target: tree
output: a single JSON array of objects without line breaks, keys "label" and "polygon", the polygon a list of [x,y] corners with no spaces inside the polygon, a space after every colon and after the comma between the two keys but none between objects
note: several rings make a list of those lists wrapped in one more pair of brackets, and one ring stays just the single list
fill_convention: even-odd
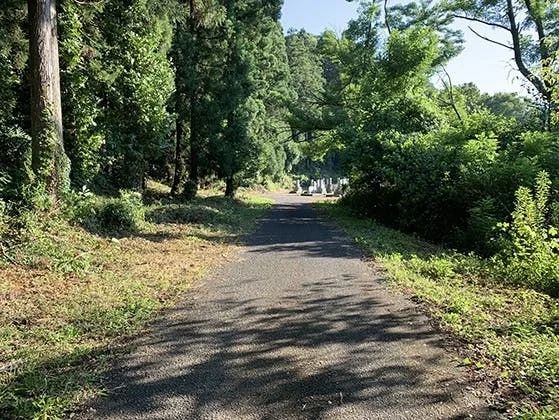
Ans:
[{"label": "tree", "polygon": [[219,118],[216,114],[215,107],[215,92],[223,74],[227,52],[228,35],[225,26],[225,10],[221,1],[216,0],[210,1],[188,0],[181,12],[185,14],[176,21],[171,57],[175,68],[175,88],[173,105],[176,121],[175,159],[172,195],[179,191],[188,168],[188,178],[196,186],[204,169],[204,161],[207,157],[207,143],[212,131],[218,130]]},{"label": "tree", "polygon": [[290,113],[289,120],[292,131],[290,158],[295,173],[312,178],[341,176],[339,142],[336,135],[337,127],[343,125],[346,115],[341,105],[343,88],[340,79],[340,65],[338,57],[340,42],[332,31],[326,31],[320,36],[315,36],[304,31],[288,33],[286,41],[290,68],[291,72],[290,83],[296,95],[295,99],[289,106]]},{"label": "tree", "polygon": [[283,173],[285,165],[285,153],[279,139],[289,127],[283,122],[285,112],[283,108],[283,101],[289,96],[287,78],[289,74],[284,39],[278,20],[281,2],[275,1],[248,0],[238,2],[226,1],[228,42],[224,75],[220,83],[221,89],[216,97],[217,103],[215,111],[223,119],[216,124],[224,129],[210,140],[211,155],[219,177],[226,181],[226,196],[232,196],[239,183],[239,178],[249,179],[264,175],[274,176]]},{"label": "tree", "polygon": [[65,150],[72,163],[70,176],[73,185],[80,188],[86,185],[91,185],[99,174],[103,156],[101,149],[107,138],[102,122],[103,118],[103,108],[100,103],[106,86],[103,80],[103,70],[108,63],[104,59],[103,54],[104,42],[99,23],[101,19],[104,3],[80,4],[72,0],[62,0],[60,5],[59,24],[61,79],[61,87]]},{"label": "tree", "polygon": [[246,35],[247,39],[255,41],[249,44],[251,60],[249,78],[254,81],[253,90],[250,96],[254,111],[249,127],[249,131],[254,149],[258,156],[249,162],[244,172],[243,176],[262,182],[269,180],[277,182],[282,179],[288,166],[287,155],[290,127],[287,121],[287,110],[286,106],[294,97],[294,92],[290,84],[290,72],[285,38],[281,26],[277,20],[277,14],[268,12],[264,8],[262,16],[254,21]]},{"label": "tree", "polygon": [[318,43],[318,38],[302,30],[298,32],[290,31],[286,38],[286,42],[290,71],[290,84],[296,95],[296,99],[298,107],[303,108],[310,113],[315,114],[321,103],[324,91],[325,79],[323,73],[322,57],[319,52]]},{"label": "tree", "polygon": [[[315,121],[321,117],[321,113],[324,102],[324,91],[326,83],[323,73],[322,57],[318,47],[318,38],[302,30],[298,32],[289,32],[286,38],[286,42],[290,71],[290,86],[296,96],[290,105],[291,113],[291,119],[292,138],[296,143],[312,137],[312,131],[306,131],[310,119]],[[303,134],[306,139],[300,139]]]},{"label": "tree", "polygon": [[105,134],[106,140],[102,148],[102,174],[110,189],[124,188],[142,190],[144,186],[145,176],[151,165],[155,161],[170,147],[171,116],[167,107],[174,87],[174,78],[173,69],[168,59],[172,38],[171,10],[159,3],[146,0],[136,0],[125,2],[113,0],[105,4],[99,18],[103,44],[100,48],[104,65],[101,74],[100,104],[102,108],[102,115],[99,120]]},{"label": "tree", "polygon": [[25,74],[27,66],[29,50],[29,43],[27,32],[23,28],[28,27],[27,10],[26,4],[20,0],[6,0],[0,13],[0,68],[0,151],[0,176],[4,181],[0,187],[0,199],[13,200],[21,198],[22,186],[29,181],[30,169],[27,161],[30,148],[30,139],[28,133],[23,129],[28,127],[30,109]]},{"label": "tree", "polygon": [[543,130],[542,121],[538,117],[539,113],[537,107],[529,98],[521,96],[515,93],[507,92],[500,92],[490,95],[484,93],[481,97],[483,105],[496,115],[502,116],[515,119],[524,129]]},{"label": "tree", "polygon": [[39,188],[55,200],[61,197],[69,186],[69,174],[70,164],[64,150],[63,138],[59,64],[55,0],[28,0],[30,31],[30,67],[31,89],[31,126],[32,148],[32,167]]},{"label": "tree", "polygon": [[192,40],[189,38],[195,36],[193,32],[198,28],[195,19],[195,10],[193,1],[188,1],[190,6],[188,12],[180,10],[186,15],[188,13],[186,18],[180,17],[176,19],[173,37],[173,42],[170,55],[175,67],[175,91],[173,95],[173,109],[175,117],[175,147],[173,180],[171,188],[171,195],[174,196],[179,192],[184,177],[185,169],[185,133],[186,125],[189,120],[187,115],[188,111],[187,101],[192,100],[193,96],[190,92],[192,88],[189,84],[189,79],[193,76],[196,69],[188,65],[189,62],[199,49],[189,48]]},{"label": "tree", "polygon": [[[219,103],[218,110],[223,119],[220,125],[224,128],[214,137],[210,143],[211,152],[215,161],[218,176],[226,181],[225,197],[233,197],[236,189],[235,180],[235,175],[243,169],[247,161],[257,156],[251,156],[251,139],[249,133],[249,126],[251,115],[251,109],[249,99],[253,86],[249,79],[249,66],[248,57],[243,54],[244,40],[240,32],[240,28],[233,28],[233,34],[229,42],[226,65],[227,71],[223,76],[221,83],[222,88],[221,93],[218,97]],[[236,12],[230,7],[228,11],[229,19]],[[231,25],[237,26],[240,22],[229,21]]]},{"label": "tree", "polygon": [[438,3],[431,0],[421,0],[417,2],[413,1],[389,7],[385,7],[385,21],[389,34],[393,29],[402,30],[417,26],[429,27],[437,36],[440,44],[439,48],[440,56],[437,60],[438,65],[444,63],[461,52],[463,48],[463,39],[461,31],[454,29],[450,26],[454,17]]},{"label": "tree", "polygon": [[559,70],[559,3],[555,1],[541,0],[448,0],[445,5],[449,10],[453,11],[456,18],[480,23],[497,30],[504,31],[510,38],[510,43],[503,43],[480,34],[471,28],[476,34],[487,41],[501,46],[510,50],[520,73],[525,77],[549,107],[548,111],[558,106],[555,94],[559,86],[559,80],[556,76]]}]

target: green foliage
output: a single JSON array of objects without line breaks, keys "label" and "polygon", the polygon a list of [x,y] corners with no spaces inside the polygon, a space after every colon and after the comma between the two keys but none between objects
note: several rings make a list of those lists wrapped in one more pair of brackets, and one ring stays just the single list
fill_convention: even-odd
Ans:
[{"label": "green foliage", "polygon": [[102,53],[105,64],[102,75],[105,100],[108,106],[102,122],[105,130],[105,165],[109,166],[108,174],[112,184],[120,188],[142,189],[144,177],[149,165],[164,150],[170,129],[170,116],[166,107],[173,88],[173,72],[167,56],[171,43],[171,25],[167,14],[152,10],[147,0],[137,0],[130,7],[116,0],[106,4],[101,15],[101,31],[105,40]]},{"label": "green foliage", "polygon": [[298,32],[290,32],[286,38],[287,53],[290,70],[289,83],[296,97],[292,99],[290,104],[291,112],[290,121],[291,127],[294,132],[293,137],[294,141],[301,141],[307,125],[313,120],[312,128],[316,127],[316,122],[322,117],[321,112],[320,102],[324,92],[326,81],[323,75],[323,66],[318,46],[318,38],[303,31]]},{"label": "green foliage", "polygon": [[429,27],[436,31],[438,41],[440,44],[439,49],[440,53],[437,59],[437,64],[445,63],[451,58],[459,54],[462,50],[464,41],[461,31],[453,28],[450,25],[453,19],[452,14],[442,6],[443,2],[429,0],[425,1],[412,1],[392,6],[387,9],[386,23],[391,30],[403,30],[415,27]]},{"label": "green foliage", "polygon": [[393,29],[382,52],[378,56],[372,71],[362,73],[344,93],[355,135],[344,137],[344,160],[352,175],[352,189],[344,201],[361,212],[405,231],[419,233],[426,237],[489,256],[499,251],[503,243],[494,239],[496,225],[509,217],[518,187],[530,184],[539,170],[545,169],[556,175],[559,169],[555,134],[531,132],[523,133],[518,123],[532,121],[531,128],[536,126],[527,104],[514,115],[507,102],[522,103],[517,97],[485,97],[469,85],[452,91],[432,92],[427,81],[434,71],[441,46],[433,29],[404,24],[403,31]]},{"label": "green foliage", "polygon": [[73,184],[80,188],[84,185],[90,185],[99,172],[102,160],[101,147],[105,142],[107,132],[101,126],[103,111],[100,102],[103,86],[103,64],[102,58],[103,39],[96,20],[100,18],[102,9],[98,3],[84,7],[72,1],[64,1],[59,16],[60,55],[62,72],[61,76],[64,132],[64,140],[67,153],[72,162],[72,171],[71,176]]},{"label": "green foliage", "polygon": [[97,219],[102,228],[112,231],[123,232],[128,232],[136,230],[143,220],[143,207],[140,193],[128,191],[120,191],[120,198],[110,200],[103,204],[98,210]]},{"label": "green foliage", "polygon": [[0,172],[0,240],[5,236],[8,231],[9,226],[8,219],[8,204],[3,198],[4,195],[3,192],[5,188],[10,182],[10,178],[6,175]]},{"label": "green foliage", "polygon": [[504,249],[496,260],[505,280],[514,284],[533,288],[547,293],[553,296],[559,296],[559,243],[557,227],[549,223],[551,213],[550,192],[551,180],[546,172],[541,172],[537,177],[534,192],[526,187],[520,187],[516,193],[516,201],[511,222],[501,224],[502,228],[506,236]]},{"label": "green foliage", "polygon": [[501,93],[496,93],[492,95],[482,94],[482,104],[488,109],[495,114],[509,118],[513,118],[521,124],[524,129],[543,129],[542,110],[537,104],[527,98],[514,93],[506,92]]},{"label": "green foliage", "polygon": [[180,197],[182,200],[187,202],[193,200],[196,196],[198,188],[197,184],[193,181],[192,180],[188,180],[184,182],[182,191],[180,195]]},{"label": "green foliage", "polygon": [[[474,208],[479,207],[484,198],[490,198],[485,191],[491,186],[493,172],[498,160],[498,140],[500,133],[496,135],[490,131],[499,129],[501,120],[486,114],[469,116],[463,127],[445,128],[425,134],[415,134],[403,135],[396,131],[387,131],[361,141],[354,157],[354,175],[351,194],[346,200],[357,206],[367,201],[368,206],[360,206],[361,211],[405,230],[419,232],[431,238],[449,240],[453,236],[456,241],[461,234],[455,229],[467,227],[468,213]],[[506,125],[501,129],[506,133]]]},{"label": "green foliage", "polygon": [[95,186],[110,192],[123,188],[142,189],[145,174],[149,171],[162,175],[163,170],[162,157],[168,149],[171,117],[167,107],[174,86],[172,65],[167,56],[171,44],[172,30],[170,11],[176,4],[172,1],[156,5],[143,0],[136,0],[127,5],[112,0],[84,6],[71,1],[63,1],[60,16],[60,46],[62,77],[62,94],[65,142],[72,164],[72,181],[79,189],[84,185]]},{"label": "green foliage", "polygon": [[0,189],[0,198],[13,201],[18,201],[23,199],[25,186],[29,184],[31,177],[31,161],[30,157],[31,141],[30,136],[22,130],[16,127],[2,127],[0,124],[0,146],[3,152],[0,155],[0,166],[5,173],[6,180]]},{"label": "green foliage", "polygon": [[119,198],[100,198],[85,189],[80,193],[74,195],[73,202],[68,208],[69,218],[92,232],[104,235],[109,234],[123,234],[135,232],[140,227],[144,220],[144,209],[141,194],[131,191],[121,190]]},{"label": "green foliage", "polygon": [[[559,331],[557,327],[559,316],[559,303],[557,299],[529,289],[513,287],[503,284],[501,276],[490,261],[481,259],[473,255],[464,255],[437,247],[418,239],[387,228],[372,221],[349,213],[346,207],[330,202],[317,205],[342,226],[344,230],[382,266],[388,283],[423,303],[423,308],[438,321],[443,329],[469,344],[463,348],[466,357],[459,362],[479,370],[485,370],[484,375],[501,384],[499,388],[505,390],[513,387],[518,391],[511,396],[497,393],[497,400],[502,399],[507,416],[518,418],[556,418],[559,413],[557,379],[559,372]],[[536,193],[532,200],[536,203],[540,194]],[[533,220],[540,218],[535,211]],[[539,184],[546,184],[542,176]]]},{"label": "green foliage", "polygon": [[27,60],[28,39],[25,31],[26,11],[26,4],[17,0],[6,0],[0,13],[0,67],[0,151],[0,168],[8,177],[9,181],[2,184],[0,191],[0,198],[12,201],[22,200],[24,185],[30,181],[30,148],[31,144],[29,136],[22,128],[28,125],[27,119],[29,114],[27,99],[20,96],[25,88],[24,74]]}]

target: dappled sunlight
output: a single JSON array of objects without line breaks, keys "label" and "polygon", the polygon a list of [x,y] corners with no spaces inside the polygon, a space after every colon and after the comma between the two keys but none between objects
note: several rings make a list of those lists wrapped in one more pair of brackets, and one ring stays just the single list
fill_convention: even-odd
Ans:
[{"label": "dappled sunlight", "polygon": [[212,418],[297,419],[362,418],[365,412],[384,419],[396,414],[401,417],[459,418],[471,415],[490,418],[493,414],[473,391],[475,383],[444,348],[447,343],[409,301],[389,294],[383,284],[362,260],[363,252],[356,248],[335,229],[319,221],[309,202],[290,197],[283,202],[269,211],[238,261],[225,267],[198,284],[180,307],[166,313],[165,317],[151,327],[150,334],[137,341],[138,350],[116,361],[108,383],[109,397],[94,404],[95,411],[82,412],[83,418],[142,418],[156,413],[159,417]]},{"label": "dappled sunlight", "polygon": [[[163,321],[152,328],[152,334],[141,343],[150,355],[134,354],[121,361],[127,367],[125,371],[115,370],[112,383],[126,383],[125,389],[116,391],[117,398],[108,400],[95,414],[98,418],[119,413],[124,417],[150,412],[179,416],[181,412],[190,418],[203,418],[211,413],[228,413],[236,417],[261,418],[324,418],[351,412],[351,407],[358,406],[380,417],[389,416],[392,410],[412,414],[419,409],[435,413],[441,403],[453,403],[463,395],[467,380],[440,370],[440,360],[450,358],[441,350],[436,350],[426,359],[423,346],[438,347],[441,339],[412,308],[396,308],[368,296],[364,298],[358,288],[348,294],[344,282],[354,282],[354,278],[339,279],[327,278],[317,282],[303,283],[297,292],[283,296],[278,303],[259,299],[240,301],[233,296],[205,302],[188,299],[183,308],[168,315],[169,321]],[[461,414],[465,416],[474,412],[470,406]],[[247,406],[254,407],[255,412],[245,411]],[[407,398],[413,388],[413,399]],[[185,308],[189,316],[184,319]],[[228,295],[228,287],[222,293]]]}]

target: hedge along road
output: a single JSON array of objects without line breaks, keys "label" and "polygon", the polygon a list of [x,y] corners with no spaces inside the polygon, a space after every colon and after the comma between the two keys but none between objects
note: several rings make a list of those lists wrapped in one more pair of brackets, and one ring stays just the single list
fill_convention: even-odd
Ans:
[{"label": "hedge along road", "polygon": [[150,419],[408,419],[495,418],[499,416],[488,408],[482,390],[471,381],[466,370],[457,366],[456,356],[443,349],[444,337],[435,330],[412,302],[388,291],[375,270],[363,260],[363,254],[336,229],[319,220],[307,197],[275,195],[276,203],[250,238],[238,261],[229,263],[198,284],[180,308],[165,314],[153,327],[151,332],[138,340],[134,351],[118,360],[111,381],[111,391],[79,416],[83,418]]}]

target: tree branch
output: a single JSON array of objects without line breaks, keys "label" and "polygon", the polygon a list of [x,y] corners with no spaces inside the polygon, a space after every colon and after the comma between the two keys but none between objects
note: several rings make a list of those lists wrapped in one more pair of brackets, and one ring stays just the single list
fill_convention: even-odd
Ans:
[{"label": "tree branch", "polygon": [[498,23],[490,22],[477,18],[462,15],[452,14],[452,17],[459,19],[467,20],[476,22],[481,23],[485,25],[494,27],[502,29],[510,32],[511,30],[512,29],[504,25]]},{"label": "tree branch", "polygon": [[536,27],[539,43],[539,47],[542,60],[546,60],[550,58],[550,54],[547,46],[546,45],[546,36],[544,26],[541,17],[535,11],[531,1],[529,0],[525,0],[525,3],[528,10],[528,14],[532,20]]},{"label": "tree branch", "polygon": [[391,33],[391,29],[388,17],[388,0],[384,0],[384,15],[385,25],[389,34]]},{"label": "tree branch", "polygon": [[516,63],[521,74],[528,79],[541,95],[548,104],[552,102],[551,92],[547,88],[542,80],[537,77],[534,73],[530,71],[524,62],[522,56],[522,52],[521,37],[516,22],[516,18],[512,0],[507,0],[507,14],[511,27],[511,32],[513,43],[515,63]]},{"label": "tree branch", "polygon": [[444,65],[440,65],[448,80],[449,83],[447,87],[447,85],[445,81],[441,78],[441,82],[442,81],[444,86],[448,89],[449,93],[450,104],[454,111],[460,123],[463,124],[463,120],[461,115],[456,106],[454,98],[452,81],[450,76]]},{"label": "tree branch", "polygon": [[477,36],[482,39],[492,43],[511,50],[514,51],[514,48],[509,45],[493,40],[482,35],[475,31],[472,27],[468,26],[469,29]]}]

